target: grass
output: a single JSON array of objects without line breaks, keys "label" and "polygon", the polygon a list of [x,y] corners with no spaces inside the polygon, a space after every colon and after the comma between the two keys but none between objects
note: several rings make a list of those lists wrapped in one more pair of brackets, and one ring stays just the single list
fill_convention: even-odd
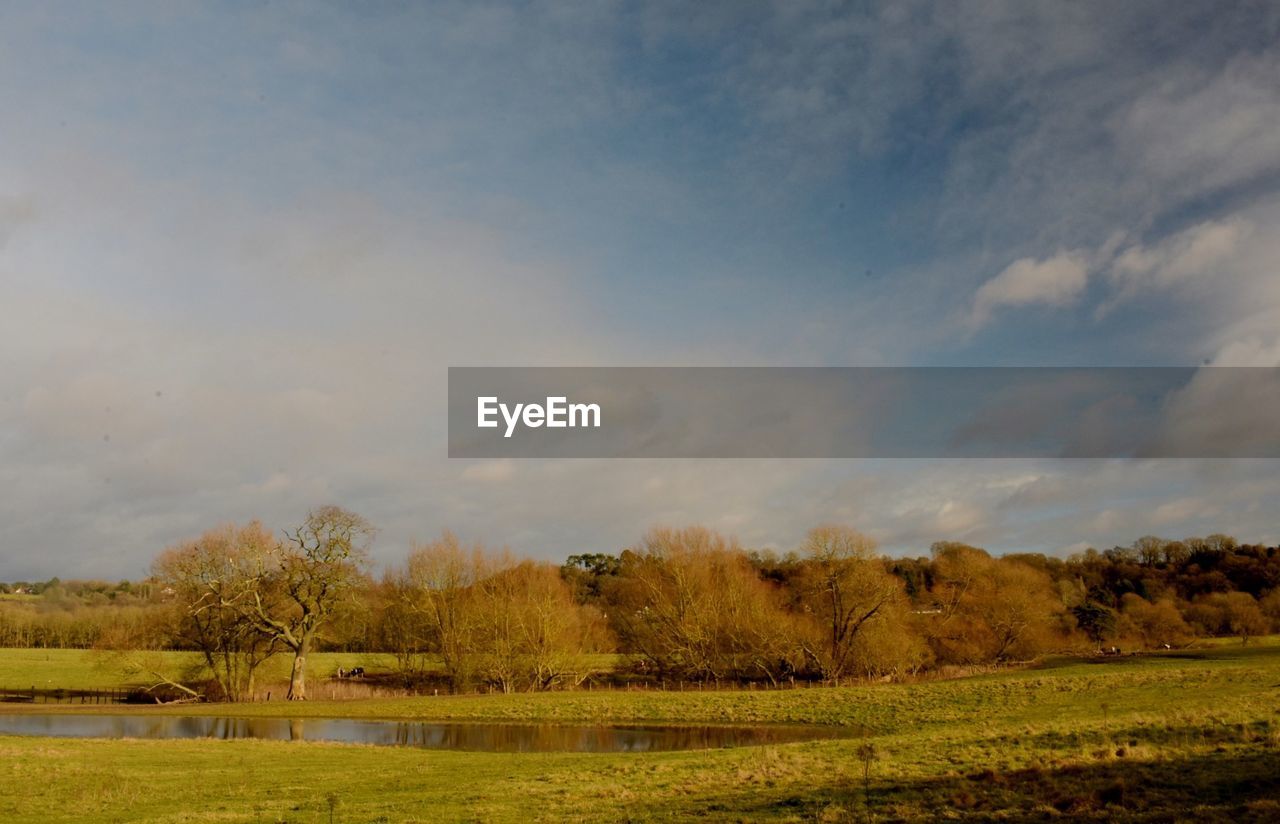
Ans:
[{"label": "grass", "polygon": [[[105,689],[146,684],[146,677],[125,673],[120,662],[109,654],[90,650],[34,649],[0,648],[0,688],[24,689],[33,686],[39,689]],[[362,666],[371,672],[389,670],[393,665],[393,657],[388,654],[366,653],[313,653],[309,658],[308,673],[315,679],[327,678],[340,666],[347,668]],[[181,673],[191,668],[203,669],[199,654],[184,652],[153,653],[165,661],[165,672]],[[264,683],[287,683],[291,660],[287,655],[277,655],[262,667],[260,678]]]},{"label": "grass", "polygon": [[[146,676],[126,672],[119,658],[108,653],[86,650],[0,648],[0,689],[106,689],[150,684]],[[339,668],[363,667],[369,674],[390,673],[395,667],[394,655],[381,653],[353,653],[321,652],[308,655],[308,674],[312,684],[322,683],[331,678]],[[187,652],[154,652],[146,655],[163,660],[162,671],[172,675],[194,672],[195,677],[208,673],[199,654]],[[264,686],[287,686],[292,660],[291,655],[283,653],[270,658],[258,672],[257,681]],[[617,655],[594,655],[588,661],[598,670],[607,670],[616,665]]]},{"label": "grass", "polygon": [[[869,728],[872,738],[697,752],[617,755],[457,753],[310,743],[235,741],[108,741],[0,737],[0,813],[7,822],[83,821],[329,822],[334,822],[670,820],[696,817],[709,821],[1085,820],[1108,821],[1280,821],[1280,645],[1272,641],[1251,647],[1220,646],[1188,653],[1092,660],[1057,659],[1035,668],[949,681],[771,692],[604,692],[255,704],[234,707],[234,714],[484,720],[839,723]],[[130,709],[142,713],[228,713],[226,706]]]}]

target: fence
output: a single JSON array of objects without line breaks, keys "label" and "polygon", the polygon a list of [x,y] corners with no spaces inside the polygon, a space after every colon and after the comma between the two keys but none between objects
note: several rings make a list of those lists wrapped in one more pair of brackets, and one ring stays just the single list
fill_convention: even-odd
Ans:
[{"label": "fence", "polygon": [[136,688],[81,689],[60,689],[38,688],[33,686],[29,688],[0,688],[0,703],[59,704],[154,704],[177,696],[161,695]]}]

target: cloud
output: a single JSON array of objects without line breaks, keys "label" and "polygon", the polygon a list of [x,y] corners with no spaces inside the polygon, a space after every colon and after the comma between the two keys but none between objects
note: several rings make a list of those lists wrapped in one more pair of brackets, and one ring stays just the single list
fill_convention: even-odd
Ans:
[{"label": "cloud", "polygon": [[1152,245],[1136,244],[1123,249],[1115,258],[1109,270],[1110,280],[1118,291],[1100,310],[1107,311],[1117,303],[1145,290],[1171,290],[1195,278],[1212,279],[1222,274],[1221,268],[1229,264],[1253,228],[1249,221],[1238,215],[1226,219],[1206,221],[1167,237]]},{"label": "cloud", "polygon": [[1211,517],[1219,513],[1218,509],[1197,498],[1179,498],[1157,506],[1150,516],[1152,525],[1161,528],[1170,528],[1189,522],[1196,518]]},{"label": "cloud", "polygon": [[1167,74],[1162,83],[1135,99],[1113,123],[1119,148],[1154,183],[1169,187],[1181,197],[1191,197],[1256,181],[1280,170],[1280,153],[1276,149],[1276,136],[1280,131],[1280,96],[1275,79],[1280,73],[1280,57],[1272,50],[1258,54],[1237,56],[1216,72],[1190,66]]},{"label": "cloud", "polygon": [[298,16],[273,3],[235,15],[198,7],[96,10],[64,4],[14,8],[0,30],[0,93],[20,112],[0,137],[0,553],[7,575],[136,575],[163,545],[229,519],[292,523],[311,506],[332,501],[357,508],[380,526],[379,559],[396,561],[409,540],[444,528],[546,557],[619,549],[653,524],[701,522],[734,531],[749,545],[792,547],[811,525],[836,518],[872,532],[894,551],[921,553],[931,541],[957,536],[1001,551],[1129,542],[1161,505],[1193,496],[1209,503],[1168,527],[1272,538],[1280,485],[1266,463],[672,461],[470,464],[444,458],[443,375],[448,364],[897,364],[996,360],[1025,354],[1002,323],[1018,308],[1059,308],[1124,293],[1125,299],[1083,336],[1046,312],[1030,359],[1280,363],[1280,220],[1274,203],[1277,117],[1275,4],[954,3],[494,7],[463,3]]},{"label": "cloud", "polygon": [[1280,366],[1280,285],[1276,262],[1280,255],[1280,197],[1270,196],[1144,243],[1125,244],[1102,268],[1109,291],[1095,308],[1095,318],[1103,322],[1122,307],[1161,306],[1154,319],[1158,329],[1177,330],[1176,340],[1185,344],[1185,354],[1167,354],[1164,360],[1204,362],[1224,366]]},{"label": "cloud", "polygon": [[1088,278],[1088,261],[1083,255],[1074,253],[1061,253],[1044,260],[1025,258],[1015,261],[980,287],[974,296],[968,318],[969,328],[976,329],[986,324],[998,308],[1007,306],[1018,307],[1037,305],[1061,307],[1074,303],[1085,289]]},{"label": "cloud", "polygon": [[1252,369],[1212,367],[1197,370],[1188,384],[1171,394],[1165,403],[1164,416],[1145,444],[1147,454],[1176,455],[1203,455],[1207,451],[1246,458],[1275,455],[1277,443],[1277,421],[1275,410],[1280,407],[1280,368]]}]

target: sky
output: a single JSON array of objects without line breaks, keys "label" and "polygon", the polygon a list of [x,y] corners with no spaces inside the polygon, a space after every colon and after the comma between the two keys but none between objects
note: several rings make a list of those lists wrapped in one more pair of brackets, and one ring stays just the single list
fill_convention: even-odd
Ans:
[{"label": "sky", "polygon": [[142,576],[162,549],[227,521],[295,525],[310,508],[334,502],[362,513],[379,528],[373,559],[384,568],[443,530],[540,558],[623,549],[656,525],[706,524],[758,548],[791,549],[818,523],[846,523],[873,535],[890,554],[923,554],[936,539],[1059,555],[1156,534],[1173,538],[1227,531],[1246,541],[1279,542],[1280,465],[1270,460],[626,460],[488,461],[447,459],[445,408],[447,366],[774,365],[1280,365],[1280,12],[1271,2],[624,3],[4,3],[0,13],[0,462],[0,580]]}]

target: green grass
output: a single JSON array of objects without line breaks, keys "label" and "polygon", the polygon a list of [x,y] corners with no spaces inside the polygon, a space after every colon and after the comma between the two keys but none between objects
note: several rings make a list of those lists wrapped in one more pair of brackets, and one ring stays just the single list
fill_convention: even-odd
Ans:
[{"label": "green grass", "polygon": [[[839,723],[869,728],[873,737],[705,752],[606,755],[457,753],[310,743],[183,741],[150,742],[0,737],[0,814],[8,821],[112,821],[327,822],[332,793],[335,822],[668,820],[753,821],[975,820],[1280,821],[1280,645],[1272,641],[1254,646],[1224,645],[1187,653],[1114,659],[1050,661],[1039,667],[965,679],[912,684],[767,692],[604,692],[402,699],[134,709],[130,712],[501,720]],[[868,741],[876,748],[865,798],[859,749]]]},{"label": "green grass", "polygon": [[[143,684],[149,681],[143,676],[126,672],[120,660],[108,653],[88,650],[36,649],[0,648],[0,688],[105,689]],[[308,673],[313,678],[329,677],[340,667],[364,666],[369,672],[386,671],[394,666],[393,656],[387,654],[367,653],[314,653],[308,657]],[[165,673],[182,673],[193,668],[202,672],[202,660],[198,654],[186,652],[150,653],[164,660]],[[279,655],[268,660],[260,672],[260,679],[265,683],[287,683],[291,661],[289,656]]]},{"label": "green grass", "polygon": [[[127,672],[120,658],[109,653],[89,650],[37,649],[0,648],[0,688],[8,689],[104,689],[151,684],[144,675]],[[362,667],[370,674],[390,673],[395,669],[394,655],[380,653],[351,653],[323,652],[308,655],[308,674],[311,679],[331,678],[338,668]],[[171,677],[186,673],[207,674],[199,654],[187,652],[155,652],[146,655],[162,660],[162,671]],[[279,654],[268,660],[259,671],[257,676],[259,684],[287,684],[292,661],[290,654]],[[592,666],[606,671],[616,664],[617,655],[596,655],[588,659]]]}]

